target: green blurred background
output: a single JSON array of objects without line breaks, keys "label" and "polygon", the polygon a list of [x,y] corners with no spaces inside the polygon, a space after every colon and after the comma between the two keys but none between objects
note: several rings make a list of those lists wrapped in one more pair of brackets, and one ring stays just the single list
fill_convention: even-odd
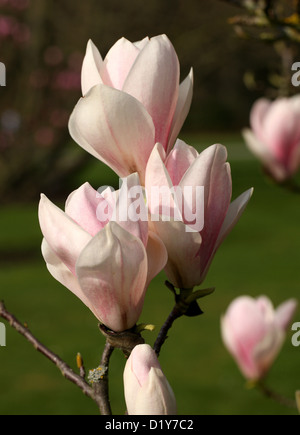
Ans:
[{"label": "green blurred background", "polygon": [[[240,131],[248,122],[251,105],[260,95],[275,96],[278,89],[274,84],[283,71],[282,55],[277,46],[239,37],[227,20],[241,11],[219,0],[155,0],[150,2],[106,0],[75,2],[68,0],[1,0],[0,5],[0,60],[7,66],[7,86],[0,88],[0,299],[46,345],[76,370],[76,353],[81,352],[87,370],[98,366],[105,341],[98,331],[96,320],[86,307],[48,274],[40,252],[41,236],[37,216],[39,195],[42,191],[55,203],[62,206],[66,195],[88,180],[95,189],[103,185],[117,185],[117,177],[102,164],[86,154],[70,138],[67,127],[68,117],[80,96],[80,69],[88,38],[93,39],[103,55],[118,38],[124,36],[133,41],[166,32],[178,53],[183,78],[194,67],[195,91],[190,114],[179,137],[200,150],[214,143],[222,143],[227,146],[232,170],[234,198],[253,185],[255,193],[244,215],[217,253],[204,285],[217,287],[215,293],[202,302],[203,316],[196,318],[182,318],[175,323],[162,350],[160,360],[166,375],[177,395],[179,414],[295,414],[295,410],[289,410],[245,387],[245,381],[222,343],[220,335],[220,318],[233,298],[243,294],[257,296],[266,293],[276,305],[291,297],[298,298],[300,285],[299,253],[300,239],[300,209],[298,196],[275,186],[266,179],[258,163],[246,149]],[[76,387],[64,379],[56,368],[7,325],[7,347],[0,347],[0,414],[98,414],[97,406]],[[284,395],[293,397],[295,390],[300,388],[300,349],[291,346],[291,332],[267,379],[268,385]],[[165,275],[161,273],[150,285],[141,321],[157,325],[155,332],[144,332],[144,339],[152,344],[161,325],[173,307],[172,295],[164,286]],[[111,363],[110,389],[113,414],[123,414],[125,410],[122,385],[123,355],[115,351]],[[297,46],[288,51],[291,60],[297,61]],[[300,309],[293,320],[300,321]]]}]

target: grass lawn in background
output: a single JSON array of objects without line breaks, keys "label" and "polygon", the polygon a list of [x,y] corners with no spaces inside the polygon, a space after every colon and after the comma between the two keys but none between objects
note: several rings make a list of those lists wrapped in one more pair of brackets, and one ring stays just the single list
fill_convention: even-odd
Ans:
[{"label": "grass lawn in background", "polygon": [[[221,246],[212,264],[208,275],[202,287],[216,286],[216,292],[200,302],[205,314],[196,318],[182,318],[176,321],[161,352],[160,363],[177,397],[179,414],[295,414],[295,412],[261,396],[256,390],[247,390],[245,381],[222,343],[220,333],[220,318],[233,298],[245,294],[256,296],[264,294],[271,298],[276,305],[291,297],[300,298],[300,274],[299,261],[300,239],[300,196],[287,192],[265,180],[258,164],[247,151],[238,135],[208,134],[182,137],[188,143],[201,149],[219,141],[228,147],[228,160],[232,165],[233,199],[251,186],[255,188],[254,194],[241,220]],[[41,236],[37,216],[37,204],[16,204],[0,208],[0,297],[19,320],[26,322],[34,335],[75,369],[76,353],[81,352],[87,370],[98,366],[104,343],[104,339],[98,330],[96,319],[80,301],[50,276],[40,253]],[[27,341],[6,324],[7,347],[0,347],[0,414],[99,414],[96,405],[75,386],[64,378],[53,364],[33,349]],[[290,330],[283,349],[267,377],[267,384],[277,392],[292,398],[296,389],[300,389],[300,348],[292,347]],[[165,275],[161,273],[150,285],[140,323],[154,323],[157,327],[155,331],[143,333],[146,342],[153,344],[159,329],[173,307],[173,296],[164,286]],[[122,385],[123,355],[116,350],[111,359],[110,380],[111,401],[114,414],[123,414],[125,410]],[[111,185],[116,181],[111,175],[105,180],[105,166],[93,159],[90,168],[74,178],[74,189],[87,180],[96,188],[104,184]],[[293,321],[300,321],[299,308]]]}]

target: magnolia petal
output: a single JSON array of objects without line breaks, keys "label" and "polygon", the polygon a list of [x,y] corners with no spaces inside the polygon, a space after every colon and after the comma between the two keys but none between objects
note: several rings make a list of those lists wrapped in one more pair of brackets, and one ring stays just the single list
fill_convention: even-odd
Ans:
[{"label": "magnolia petal", "polygon": [[91,88],[95,85],[103,83],[100,74],[101,67],[103,62],[101,55],[94,43],[89,39],[87,46],[86,53],[83,61],[82,68],[81,78],[82,90],[82,94],[86,95]]},{"label": "magnolia petal", "polygon": [[263,126],[265,118],[270,108],[271,104],[271,103],[268,99],[264,98],[261,98],[255,102],[251,110],[250,115],[250,124],[255,134],[259,139],[260,141],[264,141],[264,131]]},{"label": "magnolia petal", "polygon": [[180,70],[177,56],[173,46],[165,34],[151,38],[140,53],[130,71],[123,87],[123,90],[138,99],[144,106],[153,119],[156,134],[155,142],[161,142],[166,150],[170,130],[178,99]]},{"label": "magnolia petal", "polygon": [[[89,183],[86,183],[71,194],[66,201],[65,210],[66,214],[72,218],[77,224],[92,236],[96,235],[109,221],[112,213],[112,209],[107,202],[97,191],[93,189]],[[107,209],[106,221],[100,221],[98,211],[101,207],[101,210]]]},{"label": "magnolia petal", "polygon": [[225,316],[223,316],[221,324],[222,330],[222,337],[225,345],[236,361],[242,373],[249,379],[258,379],[261,375],[257,361],[254,356],[253,351],[257,343],[261,342],[269,331],[261,313],[257,308],[256,302],[253,298],[246,296],[241,296],[233,301],[230,305]]},{"label": "magnolia petal", "polygon": [[285,335],[281,329],[275,328],[270,327],[268,333],[265,334],[265,337],[254,346],[252,354],[257,366],[259,375],[259,378],[263,377],[267,372],[277,356],[280,351],[284,341]]},{"label": "magnolia petal", "polygon": [[244,211],[253,193],[253,189],[249,189],[237,198],[230,204],[225,218],[222,226],[215,246],[216,251],[226,237],[237,223]]},{"label": "magnolia petal", "polygon": [[287,330],[294,315],[296,311],[298,304],[297,300],[293,299],[289,299],[277,307],[275,314],[275,320],[277,324],[281,330],[285,331]]},{"label": "magnolia petal", "polygon": [[41,199],[39,205],[39,219],[41,230],[50,247],[59,258],[69,269],[75,275],[75,264],[81,252],[91,239],[92,237],[60,209],[51,202],[45,195],[41,195]]},{"label": "magnolia petal", "polygon": [[131,68],[140,52],[140,49],[134,44],[129,41],[123,37],[116,42],[111,48],[107,54],[102,65],[101,70],[101,76],[104,84],[114,87],[116,89],[122,90],[123,85],[126,78],[129,73]]},{"label": "magnolia petal", "polygon": [[[205,192],[205,201],[204,208],[206,213],[211,205],[217,205],[219,209],[221,204],[221,212],[224,213],[224,207],[227,211],[231,196],[231,176],[229,164],[226,162],[227,156],[227,149],[222,145],[216,144],[207,148],[199,154],[183,177],[180,183],[180,187],[183,188],[186,186],[204,186]],[[211,216],[206,215],[206,219],[210,219]],[[221,202],[215,199],[220,197]]]},{"label": "magnolia petal", "polygon": [[182,190],[189,186],[203,186],[204,190],[204,202],[200,206],[196,196],[197,190],[193,189],[190,201],[190,214],[196,216],[199,212],[204,213],[204,226],[201,232],[203,242],[200,249],[199,256],[201,259],[201,267],[204,277],[213,256],[216,242],[228,210],[231,199],[232,189],[231,171],[229,165],[226,161],[227,157],[227,151],[225,147],[221,145],[213,145],[202,152],[182,178],[180,185]]},{"label": "magnolia petal", "polygon": [[291,104],[290,99],[286,98],[280,98],[273,102],[264,119],[263,130],[264,143],[268,148],[277,160],[287,167],[289,166],[290,155],[294,148],[300,141],[300,111],[296,104]]},{"label": "magnolia petal", "polygon": [[134,173],[123,179],[122,184],[118,192],[118,196],[116,204],[115,212],[113,215],[112,219],[125,229],[125,230],[142,240],[145,247],[147,245],[148,237],[148,213],[145,201],[145,189],[141,186],[138,174]]},{"label": "magnolia petal", "polygon": [[149,158],[146,169],[145,182],[147,198],[147,203],[150,214],[157,215],[164,215],[170,218],[174,217],[174,213],[180,217],[181,217],[180,210],[177,208],[175,198],[175,191],[169,174],[164,164],[165,156],[165,152],[161,144],[156,144]]},{"label": "magnolia petal", "polygon": [[161,369],[161,367],[155,352],[150,345],[146,344],[142,344],[136,346],[131,353],[130,362],[127,369],[129,368],[134,374],[137,379],[139,385],[142,386],[147,383],[148,379],[149,371],[150,373],[151,368],[157,368]]},{"label": "magnolia petal", "polygon": [[181,180],[186,172],[194,162],[198,158],[199,154],[194,147],[188,145],[182,140],[178,139],[176,142],[174,147],[168,155],[165,162],[165,165],[174,186],[179,185]]},{"label": "magnolia petal", "polygon": [[176,399],[170,385],[161,370],[156,368],[151,368],[148,377],[148,384],[137,391],[135,399],[135,407],[129,410],[129,415],[176,415],[177,413]]},{"label": "magnolia petal", "polygon": [[149,37],[147,37],[143,38],[143,39],[139,41],[135,41],[134,44],[139,50],[141,50],[148,44],[150,40]]},{"label": "magnolia petal", "polygon": [[76,265],[76,273],[83,292],[90,302],[99,320],[112,330],[118,332],[134,327],[142,311],[147,275],[147,258],[145,249],[142,241],[126,231],[115,222],[110,222],[105,228],[96,235],[81,253]]},{"label": "magnolia petal", "polygon": [[126,363],[123,376],[124,382],[124,391],[128,414],[131,415],[176,415],[177,411],[176,400],[172,389],[162,371],[154,351],[149,345],[146,344],[135,347]]},{"label": "magnolia petal", "polygon": [[98,158],[112,168],[119,176],[124,177],[135,172],[139,172],[141,176],[141,183],[144,179],[144,173],[149,156],[154,146],[154,140],[155,132],[153,122],[150,116],[142,105],[134,98],[127,94],[104,85],[99,85],[92,88],[88,94],[78,102],[70,118],[69,125],[70,133],[74,140],[87,151]]},{"label": "magnolia petal", "polygon": [[200,261],[198,254],[202,241],[201,235],[197,232],[189,231],[189,227],[179,221],[155,221],[151,220],[151,227],[163,242],[168,252],[168,261],[164,270],[170,282],[175,286],[179,288],[192,288],[196,285],[202,283]]},{"label": "magnolia petal", "polygon": [[179,89],[179,94],[176,108],[174,116],[171,127],[171,131],[168,144],[167,151],[168,155],[177,139],[177,138],[182,127],[189,112],[191,105],[193,93],[193,70],[192,68],[189,74],[184,81],[180,84]]},{"label": "magnolia petal", "polygon": [[52,276],[60,283],[67,288],[81,300],[88,308],[92,309],[88,300],[82,291],[76,276],[71,272],[54,252],[51,248],[47,241],[43,238],[42,247],[42,254],[47,266],[47,268]]},{"label": "magnolia petal", "polygon": [[168,253],[166,248],[164,244],[160,238],[153,232],[149,231],[148,237],[148,241],[146,249],[148,261],[148,271],[146,288],[155,276],[163,270],[167,263],[168,259]]},{"label": "magnolia petal", "polygon": [[284,180],[288,175],[286,170],[272,155],[270,151],[266,146],[266,145],[258,140],[252,131],[248,129],[244,129],[242,132],[245,142],[249,149],[262,163],[278,181]]}]

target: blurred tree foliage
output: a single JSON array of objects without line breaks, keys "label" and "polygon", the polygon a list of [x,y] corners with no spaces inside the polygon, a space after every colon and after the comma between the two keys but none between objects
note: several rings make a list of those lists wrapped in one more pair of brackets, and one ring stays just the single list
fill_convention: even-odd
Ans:
[{"label": "blurred tree foliage", "polygon": [[40,191],[66,194],[68,190],[68,181],[73,174],[89,162],[89,157],[70,138],[67,126],[69,116],[81,95],[80,86],[80,70],[87,42],[90,37],[104,56],[110,47],[122,36],[134,41],[149,36],[166,33],[175,46],[181,64],[182,80],[193,66],[195,81],[193,104],[184,129],[201,131],[239,128],[248,123],[249,110],[252,102],[266,92],[270,73],[280,74],[282,66],[278,55],[272,46],[249,37],[238,38],[228,21],[240,10],[228,2],[217,0],[152,0],[146,3],[139,0],[87,0],[81,3],[68,0],[0,0],[0,59],[7,67],[7,86],[0,89],[0,198],[4,200],[37,199]]}]

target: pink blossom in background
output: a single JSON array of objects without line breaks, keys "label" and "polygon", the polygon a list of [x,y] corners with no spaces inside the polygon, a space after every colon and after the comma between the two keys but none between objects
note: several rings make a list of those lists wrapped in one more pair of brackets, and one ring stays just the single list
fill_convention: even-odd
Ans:
[{"label": "pink blossom in background", "polygon": [[298,95],[289,98],[279,98],[272,102],[264,98],[257,101],[252,108],[250,118],[250,123],[251,129],[245,129],[243,132],[244,138],[249,149],[261,162],[265,168],[272,176],[276,180],[281,182],[293,176],[298,170],[300,166],[300,96]]},{"label": "pink blossom in background", "polygon": [[221,321],[221,328],[223,340],[226,347],[235,360],[244,376],[248,379],[254,380],[258,380],[265,376],[278,354],[286,337],[286,333],[296,309],[297,303],[293,298],[283,303],[275,310],[269,298],[262,296],[256,299],[248,296],[241,296],[234,300],[230,305]]}]

